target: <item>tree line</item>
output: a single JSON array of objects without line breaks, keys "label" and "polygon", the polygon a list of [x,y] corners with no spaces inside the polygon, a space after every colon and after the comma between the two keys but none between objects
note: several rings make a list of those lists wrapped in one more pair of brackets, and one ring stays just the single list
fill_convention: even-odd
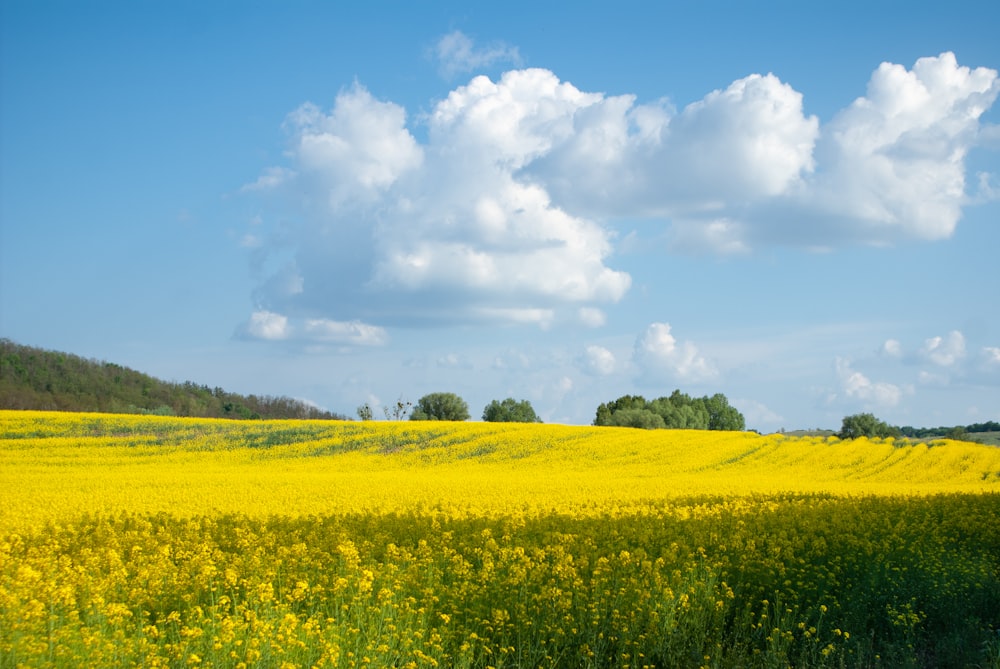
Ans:
[{"label": "tree line", "polygon": [[932,437],[942,437],[958,440],[968,440],[970,434],[993,432],[1000,432],[1000,423],[993,421],[962,426],[927,428],[916,428],[909,426],[897,427],[889,424],[879,419],[870,413],[860,413],[844,417],[841,429],[836,435],[842,439],[851,439],[863,437],[873,438],[896,438],[903,437],[917,439]]},{"label": "tree line", "polygon": [[[675,389],[672,395],[649,401],[638,395],[626,395],[598,407],[594,426],[619,426],[651,429],[676,428],[716,430],[745,430],[744,416],[730,404],[723,394],[694,398]],[[434,392],[421,397],[415,405],[401,398],[395,404],[383,408],[387,420],[430,420],[463,421],[470,419],[468,405],[460,396],[449,392]],[[503,400],[493,400],[483,409],[482,420],[486,422],[541,422],[530,402],[509,397]],[[366,403],[356,409],[360,420],[373,420],[375,411]]]},{"label": "tree line", "polygon": [[731,405],[725,395],[718,393],[711,396],[693,397],[676,389],[671,395],[649,400],[640,395],[625,395],[611,402],[603,403],[597,408],[594,426],[619,426],[652,429],[686,429],[742,431],[746,429],[744,415]]},{"label": "tree line", "polygon": [[150,414],[248,419],[278,418],[291,419],[346,419],[340,415],[319,409],[302,401],[282,396],[258,395],[242,395],[189,382],[179,383],[166,382],[120,365],[22,345],[0,338],[0,408],[8,409]]},{"label": "tree line", "polygon": [[[467,403],[458,394],[447,392],[435,392],[422,396],[415,405],[401,398],[393,405],[382,407],[387,420],[429,420],[462,421],[469,420],[471,416]],[[529,401],[507,398],[501,401],[493,400],[483,409],[482,420],[486,422],[513,422],[542,423]],[[358,419],[365,421],[374,419],[374,409],[366,402],[357,408]]]}]

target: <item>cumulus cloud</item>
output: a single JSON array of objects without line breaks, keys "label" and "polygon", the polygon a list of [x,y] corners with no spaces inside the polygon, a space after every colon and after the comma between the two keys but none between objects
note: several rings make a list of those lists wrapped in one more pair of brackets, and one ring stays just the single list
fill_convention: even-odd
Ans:
[{"label": "cumulus cloud", "polygon": [[483,47],[476,46],[471,38],[457,30],[442,36],[434,46],[433,56],[438,60],[442,76],[450,78],[456,75],[473,72],[497,63],[520,64],[521,60],[518,48],[499,42],[493,42]]},{"label": "cumulus cloud", "polygon": [[697,382],[708,380],[718,376],[718,371],[712,363],[701,354],[695,344],[689,341],[680,342],[672,335],[670,323],[652,323],[636,340],[634,351],[634,361],[642,371],[642,374],[652,381],[663,379]]},{"label": "cumulus cloud", "polygon": [[597,212],[610,217],[644,216],[666,220],[673,249],[740,254],[760,245],[777,243],[812,248],[828,248],[850,243],[886,245],[905,239],[938,240],[952,235],[964,205],[991,192],[989,175],[977,175],[978,193],[966,192],[965,157],[973,146],[989,144],[989,132],[980,132],[980,118],[1000,93],[996,70],[960,66],[951,52],[918,60],[911,69],[885,62],[872,74],[867,91],[825,125],[803,113],[802,95],[772,75],[750,75],[675,112],[666,103],[636,104],[633,96],[603,97],[575,114],[573,135],[530,168],[533,175],[548,186],[555,200],[572,212]]},{"label": "cumulus cloud", "polygon": [[903,389],[894,384],[883,382],[873,382],[864,374],[852,368],[850,361],[846,359],[837,357],[835,364],[836,372],[840,384],[841,392],[848,398],[857,400],[866,405],[871,405],[885,408],[898,406],[903,394]]},{"label": "cumulus cloud", "polygon": [[[849,243],[888,244],[905,239],[939,239],[951,235],[971,195],[965,191],[965,155],[990,132],[980,132],[980,118],[1000,93],[996,71],[960,66],[952,53],[918,60],[911,68],[885,63],[873,73],[866,92],[824,125],[804,113],[802,94],[772,74],[751,74],[678,109],[665,100],[641,102],[633,96],[584,91],[545,69],[511,70],[495,80],[481,75],[454,89],[420,118],[427,139],[417,141],[401,105],[377,98],[358,83],[339,93],[329,111],[307,103],[287,116],[287,164],[269,168],[243,190],[248,197],[276,197],[298,205],[253,230],[254,257],[267,274],[253,296],[261,311],[296,318],[383,325],[498,321],[547,327],[562,321],[597,326],[604,323],[603,307],[621,300],[632,284],[630,275],[610,265],[617,241],[610,223],[620,219],[661,229],[673,250],[743,254],[767,243],[826,249]],[[515,58],[516,52],[502,45],[479,49],[458,31],[439,41],[437,55],[456,72]],[[703,377],[711,366],[684,345],[673,344],[674,370]]]},{"label": "cumulus cloud", "polygon": [[965,357],[966,349],[964,336],[958,331],[952,331],[943,337],[936,336],[926,340],[921,351],[922,357],[937,365],[944,367],[951,367]]},{"label": "cumulus cloud", "polygon": [[820,225],[821,229],[839,224],[827,234],[873,243],[887,243],[906,238],[933,240],[951,236],[966,201],[964,157],[977,141],[980,116],[992,105],[1000,91],[996,70],[959,66],[953,53],[943,53],[937,57],[920,58],[910,70],[898,64],[882,63],[870,79],[866,95],[855,100],[825,127],[815,152],[822,169],[803,192],[792,197],[801,208],[814,201],[829,223]]},{"label": "cumulus cloud", "polygon": [[617,362],[613,353],[608,349],[598,345],[591,345],[586,348],[583,358],[583,364],[584,370],[591,374],[598,376],[605,376],[615,373],[617,366]]},{"label": "cumulus cloud", "polygon": [[612,249],[610,233],[594,220],[571,215],[554,204],[545,188],[517,177],[514,171],[551,147],[553,129],[560,124],[570,133],[572,112],[588,96],[543,70],[509,72],[496,83],[482,76],[453,91],[428,117],[429,142],[420,146],[405,126],[405,112],[394,104],[377,100],[359,84],[339,95],[329,113],[307,103],[291,115],[286,125],[291,134],[289,156],[294,163],[278,186],[303,202],[303,222],[275,233],[275,249],[294,248],[294,253],[259,286],[255,298],[265,309],[296,316],[386,323],[439,322],[504,322],[550,326],[558,317],[598,326],[604,316],[595,304],[617,302],[630,287],[631,277],[604,264]]},{"label": "cumulus cloud", "polygon": [[289,335],[289,327],[287,317],[271,312],[264,310],[254,312],[246,323],[240,329],[240,334],[248,338],[268,340],[279,340],[286,339]]},{"label": "cumulus cloud", "polygon": [[[365,202],[377,197],[405,173],[420,167],[422,160],[422,150],[405,126],[406,114],[403,108],[393,103],[376,100],[364,87],[357,84],[338,95],[331,113],[326,113],[312,103],[304,104],[287,118],[285,124],[293,139],[290,150],[305,178],[315,180],[332,212],[358,200]],[[279,173],[274,185],[288,181],[295,172],[286,168],[270,168],[261,179],[268,183],[272,174]]]},{"label": "cumulus cloud", "polygon": [[812,148],[818,134],[818,119],[802,115],[802,95],[771,74],[749,76],[713,92],[676,113],[664,102],[636,105],[634,96],[594,97],[573,118],[573,132],[531,171],[549,186],[556,198],[572,210],[598,211],[607,216],[636,216],[670,217],[681,221],[707,213],[712,221],[722,220],[721,212],[785,192],[813,167]]}]

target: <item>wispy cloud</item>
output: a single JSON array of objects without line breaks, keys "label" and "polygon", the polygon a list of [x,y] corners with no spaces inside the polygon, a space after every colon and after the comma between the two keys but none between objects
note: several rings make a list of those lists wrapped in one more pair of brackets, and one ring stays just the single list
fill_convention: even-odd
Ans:
[{"label": "wispy cloud", "polygon": [[450,79],[458,75],[471,73],[496,64],[520,65],[522,61],[518,48],[498,41],[479,47],[463,32],[456,30],[441,37],[435,45],[433,51],[434,58],[438,61],[441,74],[446,78]]},{"label": "wispy cloud", "polygon": [[388,337],[385,328],[356,321],[341,322],[323,318],[294,320],[283,315],[265,310],[260,310],[253,312],[247,321],[237,328],[236,336],[240,338],[273,341],[288,341],[306,345],[323,344],[361,346],[378,346],[387,343]]}]

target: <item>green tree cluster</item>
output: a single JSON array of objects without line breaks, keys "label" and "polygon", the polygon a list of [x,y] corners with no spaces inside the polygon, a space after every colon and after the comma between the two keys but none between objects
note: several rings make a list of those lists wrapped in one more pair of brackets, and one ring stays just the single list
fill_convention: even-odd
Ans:
[{"label": "green tree cluster", "polygon": [[494,400],[484,408],[482,419],[487,422],[513,422],[536,423],[542,422],[536,413],[529,401],[525,400],[518,401],[512,398],[507,398],[501,401]]},{"label": "green tree cluster", "polygon": [[468,420],[470,416],[467,403],[455,393],[437,392],[428,394],[420,398],[410,414],[410,420],[427,420],[460,421]]},{"label": "green tree cluster", "polygon": [[983,423],[978,423],[962,426],[920,428],[916,428],[911,426],[905,426],[898,428],[903,436],[913,438],[920,438],[938,436],[947,436],[955,434],[975,434],[989,432],[1000,432],[1000,422],[994,421],[988,421]]},{"label": "green tree cluster", "polygon": [[291,398],[262,395],[245,396],[189,382],[181,383],[166,382],[119,365],[21,345],[7,339],[0,339],[0,408],[5,409],[154,414],[199,417],[317,419],[340,419],[344,417]]},{"label": "green tree cluster", "polygon": [[854,439],[862,437],[877,438],[897,437],[901,434],[899,429],[880,420],[870,413],[861,413],[844,417],[841,429],[837,436],[842,439]]},{"label": "green tree cluster", "polygon": [[725,395],[718,393],[709,397],[694,398],[676,389],[669,397],[661,397],[650,401],[639,395],[626,395],[610,402],[601,404],[597,409],[594,426],[616,426],[655,429],[670,428],[681,429],[725,430],[740,431],[745,430],[745,419],[738,410],[730,405]]}]

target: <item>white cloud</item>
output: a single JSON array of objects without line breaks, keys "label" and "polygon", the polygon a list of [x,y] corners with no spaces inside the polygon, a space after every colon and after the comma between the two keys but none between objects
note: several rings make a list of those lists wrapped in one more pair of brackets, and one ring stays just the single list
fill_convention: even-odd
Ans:
[{"label": "white cloud", "polygon": [[652,323],[635,341],[634,360],[641,370],[643,375],[653,380],[666,378],[694,382],[709,380],[718,376],[718,371],[712,363],[700,354],[696,346],[690,341],[678,342],[671,332],[671,326],[667,323]]},{"label": "white cloud", "polygon": [[439,61],[441,74],[447,78],[460,74],[469,73],[497,63],[505,63],[520,64],[521,58],[518,49],[501,42],[494,42],[484,47],[477,47],[473,40],[460,31],[456,30],[441,37],[434,47],[433,55]]},{"label": "white cloud", "polygon": [[889,339],[884,342],[881,350],[882,354],[891,358],[901,358],[903,355],[902,345],[897,339]]},{"label": "white cloud", "polygon": [[[830,249],[846,243],[888,244],[901,239],[940,239],[951,234],[970,198],[965,189],[965,155],[982,137],[979,120],[1000,92],[996,71],[959,66],[953,54],[918,60],[912,69],[885,63],[873,74],[866,92],[825,125],[803,112],[802,94],[772,74],[746,76],[678,110],[663,100],[639,104],[634,96],[582,91],[545,69],[512,70],[495,81],[481,75],[454,89],[421,118],[427,139],[419,142],[407,127],[407,111],[393,102],[378,100],[358,83],[339,94],[329,112],[307,103],[287,117],[287,165],[271,167],[243,190],[252,197],[280,194],[298,210],[274,217],[282,227],[253,231],[255,262],[270,273],[253,296],[260,309],[294,318],[395,325],[416,323],[505,322],[548,326],[561,321],[600,326],[606,321],[600,307],[620,301],[632,285],[629,274],[608,265],[614,251],[613,219],[652,219],[664,226],[669,248],[733,254],[771,243]],[[458,31],[439,42],[438,55],[456,71],[515,57],[510,47],[478,49]],[[668,354],[676,374],[709,377],[715,370],[687,343]]]},{"label": "white cloud", "polygon": [[1000,367],[1000,347],[983,347],[982,352],[983,358],[986,364],[986,365]]},{"label": "white cloud", "polygon": [[606,314],[600,309],[592,307],[581,307],[578,311],[578,318],[581,323],[588,327],[595,328],[600,327],[606,324]]},{"label": "white cloud", "polygon": [[244,192],[261,191],[271,190],[280,186],[295,176],[293,170],[278,166],[268,168],[252,183],[244,185],[241,190]]},{"label": "white cloud", "polygon": [[[824,125],[802,113],[802,95],[772,75],[750,75],[674,113],[666,103],[636,105],[633,96],[604,97],[581,109],[574,117],[574,134],[529,169],[552,192],[554,201],[573,212],[627,217],[644,216],[668,219],[673,249],[732,253],[774,243],[824,249],[852,243],[888,244],[905,239],[935,240],[950,236],[971,196],[965,189],[965,156],[974,145],[990,145],[991,130],[980,131],[980,118],[1000,94],[1000,82],[994,69],[960,67],[951,52],[936,57],[919,59],[911,69],[885,62],[873,73],[866,92]],[[989,176],[979,178],[977,200],[992,194]]]},{"label": "white cloud", "polygon": [[703,221],[688,219],[674,220],[669,233],[669,248],[678,251],[700,253],[705,252],[726,255],[744,254],[752,250],[745,239],[747,235],[745,223],[728,219],[720,219],[712,221]]},{"label": "white cloud", "polygon": [[952,331],[944,337],[936,336],[926,340],[921,351],[922,357],[937,365],[944,367],[951,367],[965,357],[966,350],[964,337],[960,331]]},{"label": "white cloud", "polygon": [[388,335],[384,328],[357,321],[341,322],[328,319],[306,319],[296,322],[284,315],[265,310],[258,310],[251,315],[248,321],[238,328],[237,336],[249,339],[258,339],[271,341],[286,340],[309,344],[327,344],[373,346],[382,345],[388,342]]},{"label": "white cloud", "polygon": [[279,340],[286,339],[289,334],[288,318],[279,314],[267,311],[255,311],[241,329],[241,334],[250,338],[269,340]]},{"label": "white cloud", "polygon": [[329,113],[307,103],[288,118],[293,178],[282,184],[302,201],[303,223],[277,231],[272,242],[275,249],[293,248],[295,253],[260,286],[254,298],[271,310],[292,315],[379,322],[494,322],[531,323],[547,328],[559,318],[598,326],[604,317],[596,304],[619,301],[631,284],[629,275],[604,265],[612,249],[610,233],[593,220],[574,216],[553,205],[546,189],[516,176],[517,169],[546,151],[559,136],[572,131],[572,114],[579,105],[601,96],[582,93],[542,69],[507,72],[497,83],[481,76],[454,90],[427,118],[429,142],[420,146],[405,127],[405,110],[391,103],[376,100],[358,84],[340,95]]},{"label": "white cloud", "polygon": [[866,405],[872,405],[880,407],[893,407],[899,404],[904,392],[899,386],[885,382],[874,382],[862,373],[853,369],[849,361],[838,357],[835,364],[837,374],[842,391],[847,398],[859,400]]},{"label": "white cloud", "polygon": [[[818,134],[818,119],[802,115],[802,95],[770,74],[748,76],[708,95],[675,114],[666,103],[635,105],[634,96],[588,98],[574,117],[574,131],[532,170],[532,174],[548,185],[557,201],[573,211],[598,211],[607,216],[656,216],[683,217],[704,212],[715,212],[784,193],[813,167],[812,148]],[[725,216],[712,215],[709,220],[725,233]]]},{"label": "white cloud", "polygon": [[832,237],[843,236],[870,243],[887,243],[906,238],[933,240],[951,236],[966,200],[964,158],[976,141],[980,116],[992,105],[1000,90],[996,71],[984,68],[972,70],[958,65],[952,52],[918,60],[910,71],[898,64],[882,63],[870,79],[866,96],[857,99],[824,128],[816,152],[820,169],[815,180],[796,199],[802,209],[814,208],[829,221],[819,227]]},{"label": "white cloud", "polygon": [[[333,109],[328,115],[315,105],[308,102],[287,117],[286,128],[294,138],[291,149],[303,178],[317,180],[316,186],[333,211],[357,200],[368,200],[376,197],[404,174],[419,167],[423,158],[422,150],[405,126],[406,114],[403,108],[393,103],[378,101],[362,86],[356,85],[338,95]],[[281,173],[285,182],[295,172],[285,169]],[[270,173],[282,168],[271,168]]]},{"label": "white cloud", "polygon": [[364,345],[381,345],[387,343],[388,335],[384,328],[368,324],[355,320],[347,322],[336,321],[328,319],[307,319],[304,324],[303,333],[306,339],[313,341],[343,344]]},{"label": "white cloud", "polygon": [[591,345],[586,348],[583,358],[583,365],[586,372],[598,376],[605,376],[615,373],[617,366],[617,362],[615,356],[610,350],[598,345]]}]

